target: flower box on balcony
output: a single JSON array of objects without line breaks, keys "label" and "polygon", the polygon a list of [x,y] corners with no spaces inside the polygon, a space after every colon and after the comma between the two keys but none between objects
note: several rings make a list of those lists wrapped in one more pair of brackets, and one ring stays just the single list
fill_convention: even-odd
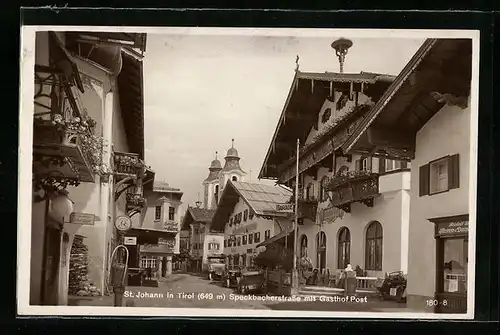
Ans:
[{"label": "flower box on balcony", "polygon": [[126,195],[127,205],[129,208],[144,208],[146,205],[146,199],[140,194],[131,193],[127,193]]},{"label": "flower box on balcony", "polygon": [[373,206],[373,199],[379,195],[379,191],[378,174],[367,171],[352,171],[344,174],[333,177],[326,186],[327,190],[330,194],[331,204],[336,207],[348,212],[350,211],[350,204],[356,202],[360,202],[370,207]]},{"label": "flower box on balcony", "polygon": [[[55,121],[36,119],[34,120],[33,143],[34,169],[37,175],[42,175],[59,177],[69,179],[74,179],[83,182],[95,182],[94,178],[95,172],[92,164],[94,160],[90,148],[85,147],[87,142],[84,133],[70,127],[62,127]],[[89,132],[87,136],[93,136]]]},{"label": "flower box on balcony", "polygon": [[113,155],[114,173],[118,176],[132,176],[139,177],[144,172],[145,166],[141,159],[140,159],[138,154],[118,152],[114,152]]}]

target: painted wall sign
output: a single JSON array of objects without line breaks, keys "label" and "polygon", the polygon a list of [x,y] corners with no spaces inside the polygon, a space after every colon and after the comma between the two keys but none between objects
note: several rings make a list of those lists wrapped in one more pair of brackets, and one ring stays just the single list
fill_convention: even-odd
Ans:
[{"label": "painted wall sign", "polygon": [[233,234],[237,235],[238,234],[243,234],[251,232],[257,229],[257,223],[252,223],[238,228],[233,231]]},{"label": "painted wall sign", "polygon": [[83,213],[74,212],[70,214],[70,223],[74,224],[87,225],[94,225],[95,221],[95,214]]},{"label": "painted wall sign", "polygon": [[469,230],[469,221],[467,220],[462,220],[458,221],[446,222],[436,224],[436,236],[441,237],[443,237],[451,235],[461,235],[468,234]]},{"label": "painted wall sign", "polygon": [[277,212],[286,213],[293,213],[294,211],[294,204],[276,204],[276,210]]},{"label": "painted wall sign", "polygon": [[320,222],[323,224],[330,224],[334,222],[334,221],[338,219],[342,219],[344,215],[344,212],[336,207],[331,206],[333,207],[329,207],[322,210],[320,216]]},{"label": "painted wall sign", "polygon": [[137,237],[124,237],[124,245],[128,245],[133,246],[137,245]]}]

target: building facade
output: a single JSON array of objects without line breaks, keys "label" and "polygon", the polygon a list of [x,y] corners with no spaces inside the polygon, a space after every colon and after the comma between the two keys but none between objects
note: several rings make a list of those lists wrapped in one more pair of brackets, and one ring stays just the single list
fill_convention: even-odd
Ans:
[{"label": "building facade", "polygon": [[470,93],[472,73],[472,39],[427,39],[395,81],[400,85],[389,88],[390,95],[371,111],[364,123],[359,126],[344,145],[343,150],[357,151],[370,150],[378,154],[411,161],[411,174],[408,276],[408,305],[414,309],[450,313],[464,313],[467,309],[468,259],[469,255],[468,244],[469,221],[471,192],[475,192],[470,183],[475,176],[470,176],[471,163],[476,160],[471,154],[471,121],[473,116],[470,104]]},{"label": "building facade", "polygon": [[[106,275],[110,253],[116,241],[113,226],[113,218],[125,208],[120,202],[115,202],[114,167],[114,150],[130,153],[139,160],[143,158],[143,128],[131,126],[137,121],[142,125],[143,112],[141,103],[131,107],[132,100],[142,101],[142,53],[145,49],[145,34],[85,33],[48,32],[37,32],[35,56],[35,100],[33,139],[33,177],[32,234],[30,283],[30,304],[66,305],[68,296],[70,270],[73,261],[71,254],[73,240],[77,232],[86,237],[88,266],[84,281],[91,287],[93,295],[102,295],[107,290]],[[105,43],[110,39],[116,40],[114,44]]]},{"label": "building facade", "polygon": [[291,191],[282,187],[234,181],[229,181],[224,188],[220,201],[209,228],[215,231],[223,232],[223,244],[228,266],[249,267],[253,265],[253,259],[263,248],[258,245],[274,236],[290,228],[291,222],[286,213],[281,213],[276,210],[276,205],[285,203],[290,199]]},{"label": "building facade", "polygon": [[[172,258],[174,254],[179,254],[180,246],[180,212],[181,200],[183,193],[180,189],[171,187],[168,183],[164,182],[154,181],[151,187],[145,187],[143,192],[146,202],[146,208],[139,214],[139,220],[134,220],[133,228],[127,233],[128,240],[127,247],[129,250],[129,268],[151,269],[151,279],[157,279],[171,275],[173,267]],[[146,235],[157,237],[153,242],[145,239]]]},{"label": "building facade", "polygon": [[218,233],[212,233],[207,226],[211,221],[215,211],[211,209],[192,207],[188,207],[182,223],[182,230],[188,232],[188,241],[189,253],[191,260],[189,268],[190,271],[201,272],[206,268],[208,253],[208,243],[214,243],[213,247],[211,246],[210,251],[222,250],[222,248],[217,249],[215,245],[220,238]]},{"label": "building facade", "polygon": [[357,74],[335,73],[307,73],[297,70],[281,116],[258,178],[273,179],[295,191],[296,161],[297,154],[296,146],[299,139],[299,188],[298,200],[299,226],[298,253],[311,259],[314,267],[324,274],[334,274],[351,264],[353,268],[357,266],[365,272],[365,276],[382,277],[388,272],[408,270],[407,256],[408,244],[410,172],[408,162],[375,157],[369,152],[361,154],[341,153],[338,149],[393,82],[394,76],[362,72]]}]

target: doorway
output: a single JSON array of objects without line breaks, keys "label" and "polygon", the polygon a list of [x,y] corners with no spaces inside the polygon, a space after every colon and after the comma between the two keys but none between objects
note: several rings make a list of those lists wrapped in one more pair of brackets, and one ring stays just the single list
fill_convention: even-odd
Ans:
[{"label": "doorway", "polygon": [[326,234],[322,231],[317,234],[316,239],[316,251],[317,249],[316,266],[321,274],[326,267]]}]

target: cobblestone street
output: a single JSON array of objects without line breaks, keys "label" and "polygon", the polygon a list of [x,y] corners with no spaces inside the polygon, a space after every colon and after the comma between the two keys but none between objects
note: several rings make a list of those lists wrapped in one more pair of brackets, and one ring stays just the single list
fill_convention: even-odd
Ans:
[{"label": "cobblestone street", "polygon": [[[144,307],[189,308],[217,308],[240,309],[299,310],[371,312],[407,312],[405,305],[387,301],[381,301],[376,298],[368,298],[367,302],[362,303],[338,302],[324,302],[318,301],[312,302],[298,301],[282,302],[274,301],[240,300],[230,299],[231,295],[242,297],[234,293],[233,289],[222,287],[218,281],[210,282],[205,276],[192,274],[176,273],[169,278],[160,280],[158,287],[127,287],[126,296],[123,304],[127,306]],[[70,297],[69,305],[92,306],[113,306],[113,296],[90,298]]]}]

